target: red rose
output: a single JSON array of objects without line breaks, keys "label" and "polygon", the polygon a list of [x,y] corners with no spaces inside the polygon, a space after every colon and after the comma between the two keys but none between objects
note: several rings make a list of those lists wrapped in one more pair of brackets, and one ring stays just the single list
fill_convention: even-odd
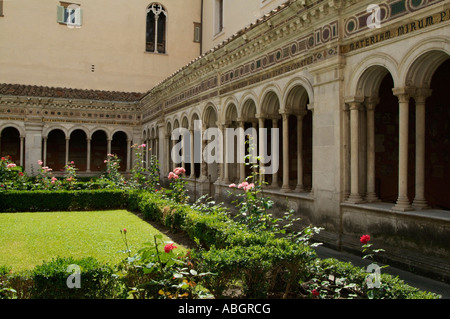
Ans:
[{"label": "red rose", "polygon": [[311,292],[314,297],[318,297],[320,295],[319,291],[318,291],[315,289],[314,288]]},{"label": "red rose", "polygon": [[174,249],[178,247],[176,246],[172,243],[170,244],[165,245],[164,250],[167,254],[168,253]]},{"label": "red rose", "polygon": [[367,244],[370,240],[370,236],[368,235],[364,235],[360,237],[360,242],[363,244]]}]

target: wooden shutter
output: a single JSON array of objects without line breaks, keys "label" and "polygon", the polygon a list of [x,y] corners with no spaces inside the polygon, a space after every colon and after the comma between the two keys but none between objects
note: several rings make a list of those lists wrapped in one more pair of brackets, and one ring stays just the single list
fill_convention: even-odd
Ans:
[{"label": "wooden shutter", "polygon": [[63,6],[59,6],[58,4],[57,9],[57,22],[60,23],[67,23],[64,21],[65,9]]},{"label": "wooden shutter", "polygon": [[77,8],[75,11],[75,25],[80,26],[82,25],[82,10],[81,8]]}]

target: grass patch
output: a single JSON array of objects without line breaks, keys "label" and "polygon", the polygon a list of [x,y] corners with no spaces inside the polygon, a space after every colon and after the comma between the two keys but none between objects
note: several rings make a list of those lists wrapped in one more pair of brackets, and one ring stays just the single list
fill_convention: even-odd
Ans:
[{"label": "grass patch", "polygon": [[[100,261],[115,264],[127,256],[119,251],[127,249],[119,231],[126,228],[129,247],[134,254],[148,242],[153,242],[153,235],[160,234],[158,230],[132,213],[125,210],[114,210],[112,211],[56,212],[40,213],[0,213],[0,265],[7,265],[12,267],[14,272],[31,269],[45,261],[49,261],[53,258],[60,257],[72,257],[76,258],[93,257]],[[169,237],[163,235],[165,241],[172,241]],[[180,250],[184,250],[184,247],[176,243]]]}]

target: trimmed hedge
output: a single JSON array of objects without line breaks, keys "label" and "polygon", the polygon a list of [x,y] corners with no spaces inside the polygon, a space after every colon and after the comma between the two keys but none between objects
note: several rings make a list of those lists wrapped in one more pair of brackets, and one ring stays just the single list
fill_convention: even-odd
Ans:
[{"label": "trimmed hedge", "polygon": [[14,191],[0,192],[0,212],[8,212],[63,211],[86,210],[121,209],[127,207],[127,200],[128,196],[126,191],[120,190],[97,190],[57,191]]},{"label": "trimmed hedge", "polygon": [[[33,269],[31,276],[33,283],[31,298],[36,299],[108,299],[116,297],[122,297],[127,295],[124,285],[116,279],[114,268],[102,263],[91,257],[79,259],[69,258],[57,258],[38,266]],[[68,272],[70,265],[77,265],[80,269],[79,280],[80,288],[69,288],[67,284],[68,278],[74,272]],[[75,278],[71,281],[72,283],[76,282]]]}]

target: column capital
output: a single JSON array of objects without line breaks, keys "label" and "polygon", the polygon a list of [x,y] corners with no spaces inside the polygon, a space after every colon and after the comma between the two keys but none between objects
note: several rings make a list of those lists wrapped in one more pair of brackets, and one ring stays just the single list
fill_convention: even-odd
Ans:
[{"label": "column capital", "polygon": [[280,115],[281,115],[283,120],[286,120],[289,116],[291,114],[285,111],[281,112],[283,111],[280,111]]},{"label": "column capital", "polygon": [[398,97],[399,101],[399,102],[404,103],[408,102],[411,96],[413,96],[415,92],[415,88],[411,87],[400,87],[396,88],[393,88],[392,91],[394,95]]},{"label": "column capital", "polygon": [[348,97],[344,97],[344,102],[348,104],[357,103],[363,103],[365,98],[361,96],[346,96]]},{"label": "column capital", "polygon": [[371,110],[371,111],[375,109],[376,105],[379,104],[380,100],[381,99],[377,96],[369,96],[371,97],[367,97],[365,101],[366,107],[367,110]]},{"label": "column capital", "polygon": [[344,98],[344,102],[349,105],[349,110],[358,110],[361,106],[364,101],[364,97],[352,96],[348,97],[346,97]]},{"label": "column capital", "polygon": [[421,103],[425,103],[426,99],[432,95],[432,90],[427,88],[417,88],[414,93],[413,97],[416,102]]}]

